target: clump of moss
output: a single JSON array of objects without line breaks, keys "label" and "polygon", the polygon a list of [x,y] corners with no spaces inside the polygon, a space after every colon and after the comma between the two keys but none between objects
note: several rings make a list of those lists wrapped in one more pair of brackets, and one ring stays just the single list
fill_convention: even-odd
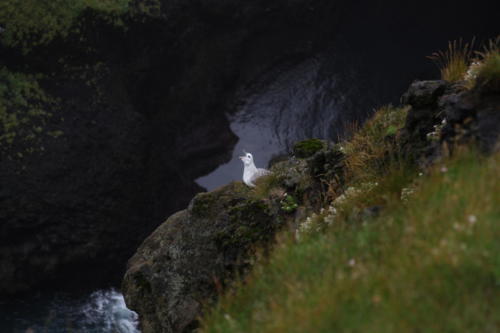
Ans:
[{"label": "clump of moss", "polygon": [[225,209],[227,204],[231,205],[233,201],[239,198],[246,198],[249,196],[250,188],[242,183],[240,182],[232,182],[232,183],[214,191],[197,194],[191,203],[189,208],[192,213],[199,217],[210,218],[219,214],[221,209]]},{"label": "clump of moss", "polygon": [[[0,152],[6,153],[16,146],[17,156],[27,149],[32,152],[40,139],[46,132],[46,124],[52,113],[47,109],[56,103],[51,97],[46,94],[39,84],[36,76],[12,72],[4,68],[0,68]],[[52,133],[54,137],[64,134],[60,131],[55,131]]]},{"label": "clump of moss", "polygon": [[234,247],[248,246],[259,242],[268,240],[272,235],[272,230],[277,226],[271,222],[272,216],[267,205],[263,201],[254,199],[248,199],[232,206],[228,207],[228,217],[230,221],[229,226],[216,237],[218,245],[225,248]]},{"label": "clump of moss", "polygon": [[298,204],[294,196],[290,195],[286,195],[284,199],[281,200],[281,209],[286,212],[289,213],[293,212],[298,208]]},{"label": "clump of moss", "polygon": [[309,157],[313,155],[317,152],[325,147],[325,142],[319,139],[308,139],[310,140],[306,140],[296,143],[293,148],[293,152],[296,157],[301,158],[305,158]]}]

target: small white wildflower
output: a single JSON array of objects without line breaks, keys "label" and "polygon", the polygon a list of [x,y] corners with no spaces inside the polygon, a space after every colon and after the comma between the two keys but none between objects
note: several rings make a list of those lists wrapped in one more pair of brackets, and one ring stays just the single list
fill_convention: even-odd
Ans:
[{"label": "small white wildflower", "polygon": [[321,214],[323,214],[325,210],[323,209],[325,208],[321,208],[320,213]]},{"label": "small white wildflower", "polygon": [[477,217],[474,215],[469,215],[468,218],[468,222],[472,225],[474,225],[477,221]]},{"label": "small white wildflower", "polygon": [[479,70],[482,64],[480,61],[475,61],[473,62],[472,62],[464,76],[464,80],[467,80],[465,81],[476,79],[479,72]]},{"label": "small white wildflower", "polygon": [[400,198],[401,200],[407,202],[409,198],[415,191],[415,189],[410,187],[408,188],[404,188],[401,190],[401,194]]},{"label": "small white wildflower", "polygon": [[351,267],[355,266],[356,262],[354,258],[352,258],[348,261],[348,265]]},{"label": "small white wildflower", "polygon": [[446,125],[447,121],[446,119],[443,119],[441,123],[442,125]]},{"label": "small white wildflower", "polygon": [[306,232],[310,230],[312,226],[312,221],[311,217],[307,217],[305,221],[299,225],[299,229],[298,227],[299,233],[301,233]]},{"label": "small white wildflower", "polygon": [[346,200],[346,196],[347,195],[343,194],[339,196],[334,200],[334,203],[338,205],[339,204],[341,204],[345,202]]},{"label": "small white wildflower", "polygon": [[420,177],[424,176],[423,175],[423,173],[421,172],[417,175]]},{"label": "small white wildflower", "polygon": [[440,168],[441,173],[446,173],[448,170],[449,169],[445,166],[444,166]]},{"label": "small white wildflower", "polygon": [[331,225],[334,223],[335,215],[328,215],[324,218],[324,222],[328,225],[330,226]]}]

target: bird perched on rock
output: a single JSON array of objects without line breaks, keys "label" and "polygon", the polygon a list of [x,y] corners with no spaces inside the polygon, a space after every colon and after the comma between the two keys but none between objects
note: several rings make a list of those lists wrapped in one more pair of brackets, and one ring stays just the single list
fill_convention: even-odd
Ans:
[{"label": "bird perched on rock", "polygon": [[243,151],[245,155],[240,157],[244,165],[243,182],[247,185],[251,187],[255,187],[255,181],[259,178],[266,175],[270,174],[270,171],[262,168],[257,168],[254,163],[253,156],[252,154],[245,151]]}]

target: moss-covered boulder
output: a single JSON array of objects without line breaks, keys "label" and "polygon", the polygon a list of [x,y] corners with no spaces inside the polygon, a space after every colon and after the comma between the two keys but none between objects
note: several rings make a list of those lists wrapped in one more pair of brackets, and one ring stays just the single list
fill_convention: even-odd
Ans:
[{"label": "moss-covered boulder", "polygon": [[212,192],[199,194],[194,198],[187,209],[173,215],[150,236],[145,241],[128,263],[128,269],[123,282],[123,290],[128,306],[140,314],[143,332],[185,332],[197,327],[197,318],[202,312],[204,306],[215,300],[217,296],[235,277],[245,274],[251,264],[256,247],[267,246],[273,238],[276,232],[283,224],[270,204],[265,201],[255,199],[250,188],[239,182],[235,182]]}]

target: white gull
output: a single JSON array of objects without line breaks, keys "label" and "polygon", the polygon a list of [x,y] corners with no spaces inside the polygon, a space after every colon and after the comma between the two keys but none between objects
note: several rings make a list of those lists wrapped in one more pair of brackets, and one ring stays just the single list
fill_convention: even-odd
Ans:
[{"label": "white gull", "polygon": [[259,178],[266,175],[270,174],[270,171],[262,168],[257,168],[254,163],[252,154],[244,151],[245,155],[239,157],[242,161],[244,165],[243,182],[247,185],[251,187],[255,187],[255,181]]}]

